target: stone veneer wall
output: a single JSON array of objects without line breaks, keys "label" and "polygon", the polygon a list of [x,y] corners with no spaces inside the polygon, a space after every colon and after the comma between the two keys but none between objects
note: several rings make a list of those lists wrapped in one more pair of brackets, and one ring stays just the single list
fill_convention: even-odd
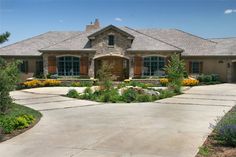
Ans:
[{"label": "stone veneer wall", "polygon": [[[108,31],[103,32],[97,36],[96,37],[91,43],[92,48],[97,50],[95,56],[99,56],[111,54],[118,55],[125,55],[126,49],[130,48],[131,46],[131,41],[128,37],[124,35],[119,32],[112,29],[110,30],[106,30]],[[108,45],[108,35],[114,35],[115,37],[115,43],[114,47]]]}]

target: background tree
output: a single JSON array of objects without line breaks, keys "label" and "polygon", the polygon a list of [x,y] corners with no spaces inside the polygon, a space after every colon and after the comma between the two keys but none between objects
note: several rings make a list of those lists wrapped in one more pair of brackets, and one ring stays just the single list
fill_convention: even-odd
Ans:
[{"label": "background tree", "polygon": [[169,60],[167,65],[166,65],[165,69],[167,76],[167,77],[169,81],[168,87],[174,90],[174,92],[178,94],[181,93],[182,82],[184,78],[185,66],[185,64],[183,60],[181,60],[179,55],[177,54],[173,54],[175,55],[172,55],[170,60]]},{"label": "background tree", "polygon": [[[10,91],[11,91],[15,88],[16,84],[18,81],[19,71],[18,67],[19,61],[14,61],[8,62],[4,60],[4,59],[0,57],[0,113],[3,114],[7,112],[10,108],[12,104],[12,99],[10,96]],[[0,43],[7,41],[10,34],[11,33],[7,32],[0,35]]]},{"label": "background tree", "polygon": [[0,44],[5,43],[3,42],[8,41],[9,36],[10,38],[10,33],[8,32],[4,32],[6,33],[2,33],[0,36]]}]

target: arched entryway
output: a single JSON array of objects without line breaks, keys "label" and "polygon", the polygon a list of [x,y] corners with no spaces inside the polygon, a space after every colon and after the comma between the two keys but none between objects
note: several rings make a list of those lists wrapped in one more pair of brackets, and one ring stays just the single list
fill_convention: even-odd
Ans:
[{"label": "arched entryway", "polygon": [[103,63],[105,63],[112,66],[112,73],[115,77],[117,81],[123,81],[125,79],[129,78],[129,60],[125,58],[116,56],[103,56],[105,57],[100,57],[95,59],[95,77],[97,77],[97,73],[99,68],[101,67]]}]

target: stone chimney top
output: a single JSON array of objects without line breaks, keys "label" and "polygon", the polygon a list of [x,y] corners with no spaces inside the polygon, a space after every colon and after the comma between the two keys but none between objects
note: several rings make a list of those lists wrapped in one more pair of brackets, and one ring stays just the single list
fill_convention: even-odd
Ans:
[{"label": "stone chimney top", "polygon": [[96,18],[94,23],[90,22],[92,23],[88,25],[86,25],[86,32],[98,29],[100,28],[100,23],[98,19],[97,20]]}]

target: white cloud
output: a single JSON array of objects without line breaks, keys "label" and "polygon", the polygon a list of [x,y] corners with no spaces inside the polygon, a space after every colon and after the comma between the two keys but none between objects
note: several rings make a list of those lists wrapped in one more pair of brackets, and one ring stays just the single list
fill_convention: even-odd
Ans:
[{"label": "white cloud", "polygon": [[224,14],[227,14],[236,13],[236,9],[229,9],[225,10]]},{"label": "white cloud", "polygon": [[61,19],[57,22],[61,23],[65,22]]},{"label": "white cloud", "polygon": [[115,21],[122,22],[124,20],[118,17],[114,19]]}]

